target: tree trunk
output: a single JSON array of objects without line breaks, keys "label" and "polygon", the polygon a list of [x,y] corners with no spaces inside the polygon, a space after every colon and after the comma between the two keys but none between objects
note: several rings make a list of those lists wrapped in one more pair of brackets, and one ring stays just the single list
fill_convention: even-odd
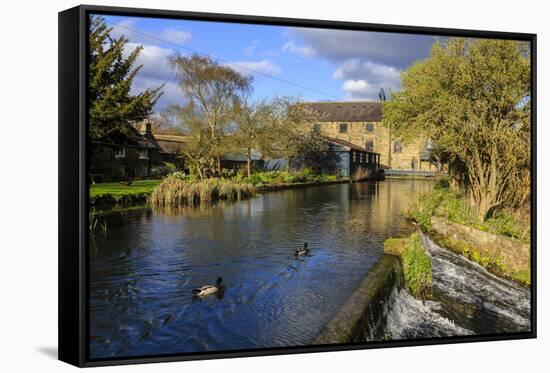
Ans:
[{"label": "tree trunk", "polygon": [[216,155],[217,167],[217,176],[220,177],[221,177],[222,173],[221,161],[221,157],[219,153]]},{"label": "tree trunk", "polygon": [[247,175],[249,179],[251,176],[251,150],[252,149],[248,148],[247,159]]}]

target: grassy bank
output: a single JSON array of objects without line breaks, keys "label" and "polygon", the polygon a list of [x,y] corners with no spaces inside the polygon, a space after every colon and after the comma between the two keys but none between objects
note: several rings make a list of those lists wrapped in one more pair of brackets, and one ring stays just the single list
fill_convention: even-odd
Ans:
[{"label": "grassy bank", "polygon": [[129,205],[133,204],[144,203],[155,187],[161,183],[161,180],[136,180],[130,185],[124,185],[118,182],[92,184],[90,187],[90,201],[92,205]]},{"label": "grassy bank", "polygon": [[210,202],[221,199],[230,201],[235,199],[246,198],[253,194],[252,189],[269,190],[270,187],[287,186],[330,182],[339,180],[335,175],[321,174],[316,173],[309,168],[302,171],[291,172],[285,171],[273,171],[257,172],[248,177],[241,172],[231,175],[227,175],[223,178],[213,178],[200,181],[195,177],[176,171],[162,180],[136,180],[131,185],[127,186],[117,182],[101,183],[90,185],[90,201],[93,206],[120,206],[125,207],[145,204],[155,188],[168,179],[175,182],[168,182],[152,197],[156,206],[164,205],[169,206],[197,204],[197,201]]},{"label": "grassy bank", "polygon": [[402,262],[405,286],[410,294],[419,299],[428,299],[431,297],[432,281],[432,264],[431,260],[422,244],[421,240],[418,233],[413,233],[409,238],[388,238],[384,243],[384,253],[399,256]]},{"label": "grassy bank", "polygon": [[445,218],[452,222],[464,225],[497,235],[501,235],[519,240],[525,243],[530,243],[530,221],[528,212],[516,212],[508,210],[501,210],[495,213],[493,217],[482,221],[477,217],[467,200],[458,193],[445,188],[436,188],[433,191],[421,194],[411,203],[407,212],[408,217],[419,224],[424,230],[428,231],[431,229],[430,220],[432,216],[437,216]]},{"label": "grassy bank", "polygon": [[337,176],[333,175],[317,173],[310,169],[307,168],[302,171],[288,172],[290,171],[271,171],[257,172],[248,177],[241,173],[236,175],[233,179],[239,181],[252,184],[256,186],[265,186],[287,184],[309,183],[313,183],[333,181],[337,181]]},{"label": "grassy bank", "polygon": [[[463,196],[446,188],[437,188],[430,192],[421,194],[411,203],[407,212],[408,217],[419,224],[424,231],[428,232],[437,244],[458,253],[479,264],[492,273],[524,285],[530,285],[530,272],[528,268],[511,265],[521,260],[528,261],[528,251],[506,248],[511,245],[525,245],[530,243],[530,220],[528,212],[521,212],[506,210],[499,211],[492,217],[483,221],[476,216],[469,203]],[[461,236],[440,232],[441,228],[433,229],[434,217],[441,218],[445,221],[457,224],[457,227],[464,226],[471,230],[469,234],[465,233]],[[488,233],[504,239],[500,244],[474,237],[484,236],[479,231]]]},{"label": "grassy bank", "polygon": [[204,204],[212,204],[219,200],[234,201],[252,197],[256,191],[252,184],[233,180],[216,178],[201,180],[191,180],[185,177],[180,177],[176,175],[170,175],[162,180],[162,181],[153,191],[150,196],[149,200],[152,205],[159,207],[195,205]]}]

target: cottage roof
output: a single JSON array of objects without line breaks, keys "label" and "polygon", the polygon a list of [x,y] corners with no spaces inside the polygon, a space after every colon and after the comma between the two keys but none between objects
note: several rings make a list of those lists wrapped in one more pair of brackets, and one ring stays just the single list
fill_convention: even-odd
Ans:
[{"label": "cottage roof", "polygon": [[327,137],[325,137],[327,141],[349,148],[350,150],[352,149],[368,153],[374,154],[378,154],[379,153],[371,152],[367,151],[366,148],[360,146],[348,141],[342,139]]},{"label": "cottage roof", "polygon": [[382,104],[378,102],[359,102],[320,102],[306,103],[310,108],[320,114],[320,122],[382,122]]},{"label": "cottage roof", "polygon": [[189,141],[189,138],[185,136],[153,134],[155,140],[159,147],[162,152],[175,154],[176,153],[180,153],[181,151],[186,145]]}]

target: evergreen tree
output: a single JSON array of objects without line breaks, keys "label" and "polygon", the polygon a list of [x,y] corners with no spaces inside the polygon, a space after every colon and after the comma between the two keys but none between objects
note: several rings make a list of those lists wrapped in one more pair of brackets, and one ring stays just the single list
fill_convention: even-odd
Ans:
[{"label": "evergreen tree", "polygon": [[163,86],[147,90],[135,95],[130,94],[133,80],[143,65],[134,66],[137,58],[142,49],[140,45],[125,57],[124,50],[129,40],[123,36],[116,39],[111,37],[112,28],[109,28],[102,17],[92,16],[90,24],[90,36],[89,95],[90,99],[89,120],[89,133],[92,139],[111,140],[128,131],[133,122],[142,120],[150,114],[153,106],[162,93],[161,90]]}]

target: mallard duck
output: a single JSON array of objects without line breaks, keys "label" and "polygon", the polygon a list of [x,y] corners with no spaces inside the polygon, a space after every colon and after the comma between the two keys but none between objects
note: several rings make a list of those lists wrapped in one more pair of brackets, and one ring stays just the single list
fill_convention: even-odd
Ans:
[{"label": "mallard duck", "polygon": [[305,242],[303,248],[295,250],[295,256],[303,256],[308,254],[309,252],[308,246],[307,242]]},{"label": "mallard duck", "polygon": [[219,292],[221,288],[222,277],[218,277],[216,281],[216,285],[208,285],[193,289],[192,291],[194,296],[198,296],[200,297],[215,294]]}]

